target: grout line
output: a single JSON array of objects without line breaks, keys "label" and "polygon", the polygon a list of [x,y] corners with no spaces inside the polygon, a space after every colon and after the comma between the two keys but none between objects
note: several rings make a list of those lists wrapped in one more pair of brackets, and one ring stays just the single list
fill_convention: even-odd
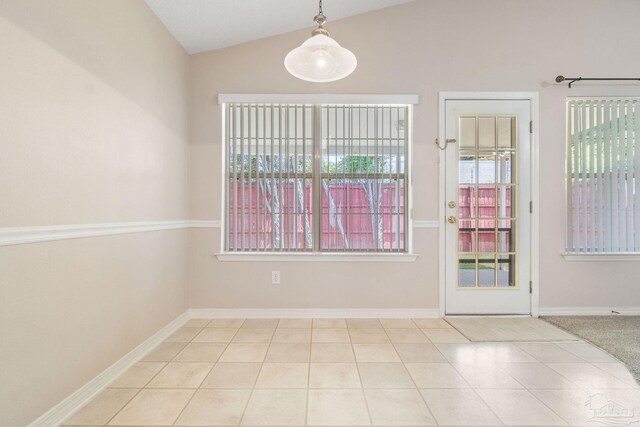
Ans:
[{"label": "grout line", "polygon": [[349,341],[354,357],[354,362],[356,366],[356,370],[357,370],[360,383],[360,390],[362,394],[365,404],[369,421],[369,425],[373,425],[373,422],[368,402],[366,395],[364,391],[364,387],[357,358],[355,352],[354,344],[352,340],[351,333],[351,329],[348,324],[347,320],[345,318],[345,322],[347,327],[347,332],[349,336]]},{"label": "grout line", "polygon": [[[239,327],[229,342],[227,342],[225,347],[211,367],[191,396],[176,418],[172,424],[173,426],[178,421],[180,417],[191,402],[195,396],[198,391],[200,390],[202,385],[211,372],[218,362],[219,359],[229,346],[233,338],[238,332],[240,329]],[[172,360],[173,361],[180,355],[189,344],[193,343],[193,341],[206,327],[206,326],[201,329],[200,333],[196,334],[192,339]],[[194,362],[197,363],[203,363],[201,362]],[[206,325],[208,325],[212,322],[210,322]]]},{"label": "grout line", "polygon": [[[239,421],[239,425],[242,425],[242,421],[243,421],[246,414],[246,411],[251,400],[254,392],[256,388],[257,382],[264,366],[265,361],[271,347],[272,342],[275,332],[280,321],[279,318],[273,331],[271,337],[264,355],[261,362],[257,363],[261,363],[260,368],[257,375],[250,392],[249,396],[242,412],[242,416],[241,416]],[[243,324],[244,326],[244,321]]]},{"label": "grout line", "polygon": [[[147,389],[148,384],[155,378],[167,367],[169,363],[177,357],[186,347],[191,341],[190,341],[171,359],[168,361],[146,361],[140,360],[135,363],[132,367],[136,364],[143,363],[165,363],[160,370],[159,370],[147,381],[145,383],[142,387],[138,388],[138,390],[111,418],[104,424],[107,425],[137,396],[144,390]],[[149,353],[155,350],[159,346],[167,341],[165,340],[149,351]],[[198,334],[197,334],[191,339],[193,340]],[[112,387],[108,387],[104,389],[107,390]],[[117,379],[126,373],[121,374]],[[185,326],[181,326],[178,330],[183,327]],[[127,371],[131,369],[130,367]]]},{"label": "grout line", "polygon": [[310,385],[310,379],[311,357],[312,344],[313,328],[313,320],[312,323],[312,327],[310,332],[311,336],[311,340],[309,343],[309,356],[307,382],[306,398],[305,405],[305,425],[309,424],[308,418],[309,416],[309,410],[310,392],[311,388]]},{"label": "grout line", "polygon": [[[209,374],[215,365],[214,362],[211,367],[198,386],[193,392],[192,394],[175,419],[172,424],[173,426],[177,422],[185,410],[191,402],[195,396],[201,385]],[[194,336],[181,351],[176,354],[172,360],[172,363],[193,341],[205,328],[201,328],[199,333]]]},{"label": "grout line", "polygon": [[[431,417],[437,425],[438,423],[436,419],[434,414],[424,398],[415,380],[406,366],[406,365],[396,348],[395,343],[391,342],[392,346],[409,377],[413,383],[415,387],[415,389],[418,394],[420,398],[424,403]],[[386,329],[382,328],[390,341],[392,341],[388,334]],[[418,328],[421,332],[426,337],[428,341],[430,341],[429,337],[419,328]]]},{"label": "grout line", "polygon": [[527,389],[525,389],[532,397],[538,401],[545,407],[551,411],[554,414],[561,420],[563,420],[566,424],[570,426],[572,424],[571,420],[567,419],[566,419],[558,413],[552,408],[550,407],[544,402],[536,395],[534,393]]},{"label": "grout line", "polygon": [[[105,425],[110,422],[144,390],[193,390],[189,399],[173,422],[174,426],[182,415],[193,399],[198,391],[202,389],[202,385],[217,364],[221,363],[219,360],[233,342],[233,340],[240,331],[245,322],[244,319],[239,327],[234,327],[236,331],[227,343],[202,343],[206,344],[225,344],[224,348],[203,379],[197,387],[179,388],[172,387],[154,388],[147,387],[171,363],[212,363],[210,362],[186,361],[176,361],[177,357],[191,344],[196,337],[216,319],[214,319],[204,327],[188,327],[201,330],[189,342],[171,342],[172,344],[185,344],[169,361],[145,361],[141,360],[135,363],[161,363],[162,367],[146,381],[142,388],[132,387],[108,387],[104,390],[113,389],[137,390],[127,402],[109,419]],[[411,388],[403,387],[371,387],[365,388],[362,379],[359,367],[360,363],[355,356],[355,350],[351,332],[362,328],[350,328],[347,323],[347,333],[349,337],[349,345],[353,354],[360,383],[360,387],[348,388],[339,388],[335,390],[360,390],[363,395],[370,423],[373,423],[368,401],[366,395],[365,390],[417,390],[433,419],[438,422],[412,376],[407,368],[406,363],[400,356],[396,346],[400,344],[426,344],[424,343],[393,343],[389,334],[390,329],[409,329],[405,328],[381,328],[413,383],[415,387]],[[478,392],[481,388],[475,388],[464,378],[453,362],[447,358],[436,344],[448,345],[449,344],[460,345],[460,343],[433,343],[427,335],[427,339],[444,358],[447,364],[451,366],[461,377],[468,388],[427,388],[431,390],[473,390],[474,393],[493,414],[502,422],[502,420],[498,415],[487,403]],[[494,363],[493,368],[502,372],[521,386],[521,389],[506,389],[502,388],[492,389],[487,388],[482,390],[524,390],[530,395],[563,421],[568,422],[563,417],[550,407],[545,404],[533,391],[540,390],[573,390],[561,388],[529,388],[502,368],[502,364]],[[278,323],[272,333],[265,353],[262,359],[261,365],[253,385],[249,388],[207,388],[207,390],[251,390],[240,419],[240,424],[245,415],[259,377],[271,348],[274,343],[273,340],[282,319],[278,319]],[[551,369],[581,390],[590,389],[579,385],[565,375],[551,368],[550,364],[563,362],[542,362],[532,354],[516,345],[523,342],[494,341],[496,342],[470,342],[477,349],[479,344],[489,343],[508,344],[530,356],[538,363]],[[307,344],[309,350],[305,410],[305,423],[308,424],[309,410],[309,399],[311,390],[328,390],[332,388],[312,388],[310,382],[311,354],[313,346],[313,333],[314,329],[313,322],[310,331],[312,341],[304,343],[281,343],[285,344]],[[605,375],[627,385],[627,382],[595,365],[595,363],[617,363],[615,362],[590,362],[581,356],[561,347],[558,348],[584,361],[582,362],[564,362],[565,363],[581,363],[589,365]],[[338,364],[349,363],[351,362],[318,362],[316,363]],[[305,390],[305,388],[284,388],[280,390]],[[398,363],[396,362],[362,362],[363,364],[370,363]],[[555,343],[547,341],[532,341],[532,343]],[[388,343],[360,343],[364,344],[385,345]],[[619,390],[634,390],[638,388],[628,387]],[[425,330],[418,327],[419,331],[426,336]],[[255,362],[227,362],[231,363],[257,363]],[[415,362],[419,363],[443,363],[441,362]],[[264,343],[247,343],[238,344],[266,344]],[[328,342],[319,344],[341,344]],[[295,363],[293,362],[270,362],[274,363]],[[503,362],[507,363],[528,363],[526,362]],[[153,351],[165,341],[148,352]],[[612,390],[617,388],[602,388]],[[380,319],[375,319],[381,323]]]}]

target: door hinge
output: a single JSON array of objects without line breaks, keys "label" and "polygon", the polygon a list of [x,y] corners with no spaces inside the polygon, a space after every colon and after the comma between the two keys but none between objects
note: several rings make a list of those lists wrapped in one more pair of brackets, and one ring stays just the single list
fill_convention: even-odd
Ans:
[{"label": "door hinge", "polygon": [[531,200],[529,204],[529,208],[531,215],[533,212],[533,203]]},{"label": "door hinge", "polygon": [[530,121],[530,128],[529,126],[530,134],[534,133],[533,132],[533,121]]},{"label": "door hinge", "polygon": [[532,281],[529,281],[529,291],[531,295],[532,293]]}]

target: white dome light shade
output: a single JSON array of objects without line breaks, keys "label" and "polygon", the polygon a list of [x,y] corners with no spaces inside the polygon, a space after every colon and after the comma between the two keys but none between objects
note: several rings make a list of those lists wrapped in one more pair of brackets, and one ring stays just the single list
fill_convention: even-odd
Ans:
[{"label": "white dome light shade", "polygon": [[284,64],[289,73],[300,79],[312,82],[329,82],[338,80],[348,76],[354,71],[357,65],[357,60],[354,54],[347,49],[342,47],[334,40],[330,37],[324,34],[317,34],[308,39],[300,46],[292,50],[285,58]]}]

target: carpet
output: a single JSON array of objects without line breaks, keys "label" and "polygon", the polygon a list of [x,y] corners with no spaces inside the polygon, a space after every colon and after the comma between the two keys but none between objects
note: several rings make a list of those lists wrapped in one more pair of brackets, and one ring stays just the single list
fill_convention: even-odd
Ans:
[{"label": "carpet", "polygon": [[640,385],[640,316],[552,316],[540,318],[563,329],[601,348],[625,364],[636,380]]}]

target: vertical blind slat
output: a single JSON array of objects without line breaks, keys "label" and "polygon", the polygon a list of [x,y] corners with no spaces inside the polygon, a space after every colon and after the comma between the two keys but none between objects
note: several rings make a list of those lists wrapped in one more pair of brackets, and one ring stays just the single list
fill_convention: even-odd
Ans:
[{"label": "vertical blind slat", "polygon": [[596,199],[598,216],[597,237],[597,244],[596,251],[601,252],[605,250],[604,237],[604,208],[603,197],[604,193],[603,188],[605,172],[604,169],[604,151],[603,128],[605,122],[603,104],[600,100],[597,104],[598,115],[599,119],[597,123],[598,128],[595,133],[596,135],[595,143],[597,147],[597,151],[596,158],[598,174],[597,175],[597,192]]},{"label": "vertical blind slat", "polygon": [[588,194],[589,212],[588,212],[590,223],[589,231],[590,247],[592,251],[597,251],[597,246],[595,230],[595,222],[597,215],[595,202],[596,184],[596,171],[597,167],[595,154],[596,152],[596,143],[597,121],[596,102],[592,102],[589,109],[590,115],[589,125],[590,127],[589,137],[590,141],[589,148],[589,187]]},{"label": "vertical blind slat", "polygon": [[605,241],[605,252],[609,252],[613,251],[613,244],[611,232],[613,225],[611,206],[612,200],[612,155],[611,132],[612,113],[611,108],[611,102],[604,100],[604,129],[603,133],[604,137],[604,193],[602,201],[605,216],[604,221],[605,225],[603,230]]},{"label": "vertical blind slat", "polygon": [[640,147],[638,143],[640,139],[640,105],[634,101],[633,104],[633,142],[633,169],[632,173],[633,191],[633,220],[634,242],[633,251],[640,251],[640,182],[637,175],[640,174]]},{"label": "vertical blind slat", "polygon": [[612,105],[612,132],[611,136],[612,158],[612,227],[611,231],[612,239],[612,250],[616,252],[620,252],[619,231],[619,189],[620,185],[619,166],[619,141],[618,120],[619,114],[617,102],[616,104]]},{"label": "vertical blind slat", "polygon": [[567,117],[567,145],[566,182],[567,188],[566,192],[567,196],[567,210],[566,214],[567,222],[567,227],[566,248],[568,252],[575,252],[574,239],[574,224],[573,217],[575,214],[575,210],[573,207],[574,200],[573,193],[575,188],[574,181],[574,158],[575,136],[573,125],[573,121],[575,109],[574,103],[570,102],[567,105],[568,112]]}]

